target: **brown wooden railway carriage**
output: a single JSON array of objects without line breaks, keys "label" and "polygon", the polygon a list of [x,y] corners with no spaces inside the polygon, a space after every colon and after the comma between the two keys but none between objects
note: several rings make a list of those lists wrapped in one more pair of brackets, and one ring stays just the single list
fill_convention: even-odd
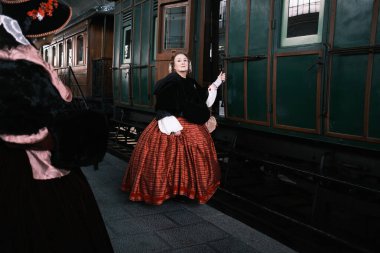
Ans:
[{"label": "brown wooden railway carriage", "polygon": [[75,100],[92,108],[103,109],[110,113],[112,105],[112,82],[111,69],[113,50],[113,6],[93,8],[72,20],[65,29],[56,34],[51,44],[42,49],[43,56],[45,60],[52,64],[65,84],[72,88]]}]

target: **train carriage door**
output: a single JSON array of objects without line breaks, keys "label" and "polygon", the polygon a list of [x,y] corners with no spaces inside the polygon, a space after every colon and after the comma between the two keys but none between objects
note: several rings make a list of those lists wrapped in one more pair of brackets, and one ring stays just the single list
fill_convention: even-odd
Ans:
[{"label": "train carriage door", "polygon": [[[226,117],[233,120],[244,121],[254,124],[261,125],[269,125],[270,120],[269,113],[270,108],[269,104],[271,53],[272,55],[272,43],[271,39],[272,33],[272,17],[274,0],[229,0],[225,1],[221,1],[221,6],[225,4],[226,14],[226,23],[225,31],[226,31],[224,64],[227,75],[227,80],[224,90],[225,111]],[[223,12],[219,15],[223,18]]]},{"label": "train carriage door", "polygon": [[131,59],[132,53],[131,55],[132,29],[132,11],[127,11],[123,13],[123,20],[121,34],[122,38],[121,39],[122,46],[120,51],[121,63],[121,84],[120,99],[121,103],[126,104],[131,104],[131,83],[130,79],[131,71]]},{"label": "train carriage door", "polygon": [[149,107],[154,103],[151,95],[151,85],[152,73],[154,73],[150,55],[151,51],[151,35],[154,21],[153,9],[153,1],[134,1],[133,14],[133,32],[132,45],[133,49],[132,62],[132,101],[133,105],[143,107]]},{"label": "train carriage door", "polygon": [[[225,1],[206,0],[201,2],[199,13],[199,28],[196,32],[196,36],[199,37],[199,41],[193,60],[197,61],[197,67],[194,71],[195,76],[198,81],[205,86],[207,86],[213,82],[223,68],[223,64],[221,60],[225,53],[224,50],[225,18]],[[217,101],[215,101],[213,111],[218,112]],[[222,92],[219,92],[219,96],[216,100],[220,100]]]},{"label": "train carriage door", "polygon": [[121,2],[115,3],[114,28],[114,39],[113,62],[112,72],[113,84],[113,99],[115,105],[129,105],[130,103],[131,90],[130,81],[131,49],[132,27],[132,14],[131,10],[125,10]]},{"label": "train carriage door", "polygon": [[325,0],[283,0],[277,1],[272,29],[273,29],[274,41],[272,93],[272,104],[273,108],[272,117],[274,128],[284,129],[302,132],[319,134],[321,131],[321,107],[322,99],[321,95],[322,75],[322,70],[324,65],[323,52],[324,52],[323,33],[326,29]]},{"label": "train carriage door", "polygon": [[178,52],[182,52],[192,56],[193,42],[194,44],[193,35],[193,22],[192,21],[194,17],[193,13],[194,1],[190,0],[183,1],[173,0],[158,0],[158,21],[157,46],[156,69],[156,78],[157,80],[162,78],[168,74],[168,65],[172,56]]},{"label": "train carriage door", "polygon": [[[121,42],[120,44],[121,36],[120,32],[121,28],[121,24],[122,15],[120,12],[120,8],[121,4],[116,2],[115,6],[114,21],[114,42],[113,57],[112,68],[113,96],[114,104],[119,104],[120,102],[120,75],[120,53]],[[72,55],[71,48],[72,50],[72,43],[73,42],[69,41],[67,43],[67,47],[71,49],[68,52],[67,61],[67,65],[72,65],[72,57],[68,57]]]}]

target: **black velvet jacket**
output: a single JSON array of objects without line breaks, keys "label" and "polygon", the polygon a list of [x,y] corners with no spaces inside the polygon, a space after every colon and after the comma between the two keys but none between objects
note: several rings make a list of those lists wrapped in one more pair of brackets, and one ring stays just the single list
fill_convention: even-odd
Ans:
[{"label": "black velvet jacket", "polygon": [[155,86],[154,93],[156,96],[156,103],[155,108],[158,113],[157,119],[160,119],[167,115],[182,116],[190,122],[197,124],[203,124],[210,118],[210,112],[206,104],[206,102],[208,95],[208,89],[200,86],[195,80],[189,77],[183,78],[175,72],[173,72],[157,82]]}]

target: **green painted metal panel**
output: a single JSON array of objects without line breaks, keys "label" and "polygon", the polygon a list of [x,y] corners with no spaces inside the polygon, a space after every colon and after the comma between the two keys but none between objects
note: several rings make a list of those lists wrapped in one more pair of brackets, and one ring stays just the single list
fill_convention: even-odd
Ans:
[{"label": "green painted metal panel", "polygon": [[156,80],[156,67],[152,67],[151,70],[151,89],[152,87],[151,91],[155,90],[153,89],[155,84],[158,80]]},{"label": "green painted metal panel", "polygon": [[141,100],[140,100],[142,104],[146,105],[150,104],[150,101],[148,89],[149,82],[148,81],[148,72],[149,68],[147,67],[145,67],[141,69],[141,78],[140,82],[141,86]]},{"label": "green painted metal panel", "polygon": [[308,129],[315,129],[316,127],[317,80],[317,68],[315,64],[318,59],[318,55],[304,55],[302,56],[297,56],[279,57],[277,61],[276,100],[276,110],[277,124]]},{"label": "green painted metal panel", "polygon": [[120,70],[115,70],[112,72],[113,76],[113,98],[114,102],[120,102]]},{"label": "green painted metal panel", "polygon": [[330,88],[329,108],[330,112],[330,131],[340,133],[363,136],[364,105],[364,99],[366,79],[367,73],[368,55],[350,55],[346,56],[342,55],[337,55],[332,57],[332,72]]},{"label": "green painted metal panel", "polygon": [[373,76],[372,83],[370,100],[369,121],[369,136],[372,137],[376,138],[380,138],[380,71],[379,73],[380,65],[380,54],[376,54],[374,60]]},{"label": "green painted metal panel", "polygon": [[228,46],[229,56],[241,56],[245,54],[245,44],[246,24],[247,6],[245,0],[230,0],[230,8],[229,29],[228,42],[229,42]]},{"label": "green painted metal panel", "polygon": [[244,74],[243,69],[244,71],[244,66],[243,62],[238,62],[236,63],[231,63],[228,65],[227,80],[228,80],[227,93],[228,117],[235,117],[244,118]]},{"label": "green painted metal panel", "polygon": [[141,45],[140,31],[141,29],[141,5],[134,7],[133,18],[133,50],[132,55],[133,53],[132,60],[134,65],[140,65],[141,61],[140,57]]},{"label": "green painted metal panel", "polygon": [[267,121],[267,64],[267,60],[263,60],[261,61],[249,62],[248,65],[247,98],[248,96],[247,103],[247,107],[248,119],[252,120],[263,121]]},{"label": "green painted metal panel", "polygon": [[130,88],[129,79],[130,79],[127,73],[127,69],[122,69],[121,72],[121,98],[120,96],[121,102],[126,103],[130,103],[129,99],[130,91],[129,92]]},{"label": "green painted metal panel", "polygon": [[335,29],[334,46],[339,47],[364,46],[369,45],[371,25],[371,21],[372,15],[371,16],[373,5],[373,0],[337,0],[337,8]]},{"label": "green painted metal panel", "polygon": [[115,12],[113,13],[119,12],[121,9],[122,5],[121,1],[117,1],[119,2],[115,2],[115,11],[114,9]]},{"label": "green painted metal panel", "polygon": [[200,14],[201,9],[200,7],[202,3],[205,0],[196,0],[192,3],[195,4],[194,32],[194,36],[191,39],[193,40],[195,49],[190,57],[191,58],[192,66],[192,74],[190,74],[194,77],[197,77],[199,72],[198,68],[199,60],[199,40],[195,40],[195,38],[199,38],[201,37],[200,32],[201,23],[199,22],[201,21]]},{"label": "green painted metal panel", "polygon": [[266,0],[251,0],[250,21],[249,47],[249,55],[260,54],[266,54],[267,52],[268,39],[269,25],[270,5],[270,1]]},{"label": "green painted metal panel", "polygon": [[133,86],[132,90],[133,98],[133,103],[136,104],[141,104],[141,100],[140,91],[141,87],[140,80],[140,69],[134,69],[133,71],[132,78],[132,82]]},{"label": "green painted metal panel", "polygon": [[122,7],[123,9],[131,6],[132,0],[124,0],[122,4]]},{"label": "green painted metal panel", "polygon": [[[114,16],[114,40],[113,63],[113,67],[118,68],[120,65],[120,52],[121,38],[120,34],[121,28],[121,17],[120,13]],[[120,77],[120,70],[116,69],[113,69],[113,96],[114,102],[120,102],[120,86],[121,82]]]},{"label": "green painted metal panel", "polygon": [[377,25],[376,40],[376,44],[379,44],[380,42],[380,14],[378,17]]},{"label": "green painted metal panel", "polygon": [[116,14],[114,18],[114,42],[113,61],[113,66],[115,67],[119,67],[120,65],[120,51],[121,53],[120,47],[122,42],[121,41],[121,16],[120,14]]},{"label": "green painted metal panel", "polygon": [[150,31],[151,18],[150,5],[150,1],[148,1],[142,4],[142,12],[141,25],[142,29],[141,38],[141,43],[140,47],[141,53],[141,65],[148,65],[149,61],[149,57]]},{"label": "green painted metal panel", "polygon": [[151,82],[150,86],[151,84],[150,95],[150,105],[153,105],[154,103],[154,96],[153,92],[154,90],[154,86],[156,82],[156,78],[155,80],[156,74],[156,67],[152,67],[151,70]]}]

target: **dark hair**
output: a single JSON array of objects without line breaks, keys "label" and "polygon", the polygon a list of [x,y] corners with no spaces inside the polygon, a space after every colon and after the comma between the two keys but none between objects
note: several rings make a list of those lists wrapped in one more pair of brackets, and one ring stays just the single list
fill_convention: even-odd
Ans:
[{"label": "dark hair", "polygon": [[12,35],[7,32],[3,26],[0,26],[0,49],[9,49],[15,47],[16,47],[21,44],[20,43],[16,41]]}]

